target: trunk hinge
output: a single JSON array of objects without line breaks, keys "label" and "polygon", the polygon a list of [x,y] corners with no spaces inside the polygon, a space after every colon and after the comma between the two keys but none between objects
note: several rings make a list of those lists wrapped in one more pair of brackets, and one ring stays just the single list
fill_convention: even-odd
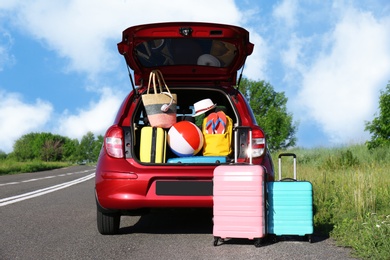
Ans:
[{"label": "trunk hinge", "polygon": [[241,70],[237,83],[237,90],[239,90],[240,83],[242,78],[243,72],[245,65],[245,61],[244,63]]},{"label": "trunk hinge", "polygon": [[127,63],[126,54],[128,53],[124,53],[125,61],[128,72],[129,77],[133,91],[135,92],[135,97],[138,98],[139,96],[139,94],[135,87],[134,81],[132,76],[131,73],[129,65]]}]

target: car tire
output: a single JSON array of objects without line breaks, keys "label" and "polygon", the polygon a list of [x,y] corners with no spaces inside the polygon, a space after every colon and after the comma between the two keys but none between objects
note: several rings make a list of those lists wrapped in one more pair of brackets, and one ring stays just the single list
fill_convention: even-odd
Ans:
[{"label": "car tire", "polygon": [[111,235],[118,234],[119,230],[120,222],[120,214],[116,213],[104,213],[97,209],[97,226],[99,233],[100,233],[104,235]]}]

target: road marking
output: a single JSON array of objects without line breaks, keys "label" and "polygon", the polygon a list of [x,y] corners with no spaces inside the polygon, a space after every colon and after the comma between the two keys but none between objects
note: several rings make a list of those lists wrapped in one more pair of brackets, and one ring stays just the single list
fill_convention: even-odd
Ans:
[{"label": "road marking", "polygon": [[86,173],[92,170],[83,170],[85,171],[74,172],[63,174],[56,175],[39,178],[37,178],[25,180],[18,182],[0,183],[0,188],[1,186],[14,185],[22,183],[25,183],[42,180],[49,179],[57,177],[61,177],[68,176],[76,174],[81,174]]},{"label": "road marking", "polygon": [[78,179],[60,184],[45,188],[30,192],[10,197],[2,199],[0,199],[0,207],[15,203],[21,201],[29,199],[36,197],[62,189],[69,187],[74,185],[91,179],[95,177],[95,173],[93,173]]},{"label": "road marking", "polygon": [[[36,181],[40,179],[29,179],[31,180],[26,180],[20,182],[25,183]],[[13,184],[17,184],[19,182],[13,182],[15,183],[11,183]],[[6,185],[5,183],[4,185]]]}]

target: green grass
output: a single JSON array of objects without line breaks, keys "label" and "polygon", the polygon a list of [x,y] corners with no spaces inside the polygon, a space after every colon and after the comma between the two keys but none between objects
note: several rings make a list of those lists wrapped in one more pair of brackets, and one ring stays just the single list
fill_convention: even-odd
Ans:
[{"label": "green grass", "polygon": [[[315,232],[330,236],[335,239],[340,246],[351,247],[355,256],[365,259],[390,259],[390,149],[384,148],[370,151],[363,145],[356,145],[347,147],[335,148],[299,149],[288,150],[297,154],[297,171],[299,180],[308,180],[313,184],[315,213],[314,218]],[[283,157],[283,173],[292,172],[292,160]],[[275,172],[278,172],[277,158],[278,154],[273,155],[275,162]]]},{"label": "green grass", "polygon": [[0,160],[0,175],[11,174],[23,173],[30,172],[34,172],[55,169],[65,167],[70,165],[69,163],[65,162],[48,162],[38,161],[22,162],[18,162],[11,160]]}]

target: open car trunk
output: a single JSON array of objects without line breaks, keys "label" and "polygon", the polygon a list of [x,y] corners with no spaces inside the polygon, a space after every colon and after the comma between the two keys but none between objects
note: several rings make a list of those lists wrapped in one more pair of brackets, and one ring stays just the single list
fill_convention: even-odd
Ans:
[{"label": "open car trunk", "polygon": [[[204,114],[194,117],[194,103],[200,100],[208,98],[212,100],[216,104],[215,111],[223,111],[233,120],[233,125],[237,125],[239,118],[235,109],[231,101],[231,97],[221,88],[210,89],[206,87],[204,88],[178,87],[171,87],[171,92],[176,94],[178,102],[177,107],[177,122],[186,121],[192,122],[201,129],[203,120],[206,116]],[[147,118],[143,103],[144,102],[140,101],[136,111],[131,119],[133,123],[133,135],[135,139],[133,143],[133,150],[130,155],[140,160],[141,155],[141,132],[143,128],[149,126],[148,118]],[[163,161],[166,162],[170,159],[180,157],[173,152],[167,144],[166,151],[166,159]],[[231,162],[233,159],[233,153],[226,157],[226,162]],[[202,149],[197,155],[202,155]],[[163,130],[168,133],[168,129]]]}]

